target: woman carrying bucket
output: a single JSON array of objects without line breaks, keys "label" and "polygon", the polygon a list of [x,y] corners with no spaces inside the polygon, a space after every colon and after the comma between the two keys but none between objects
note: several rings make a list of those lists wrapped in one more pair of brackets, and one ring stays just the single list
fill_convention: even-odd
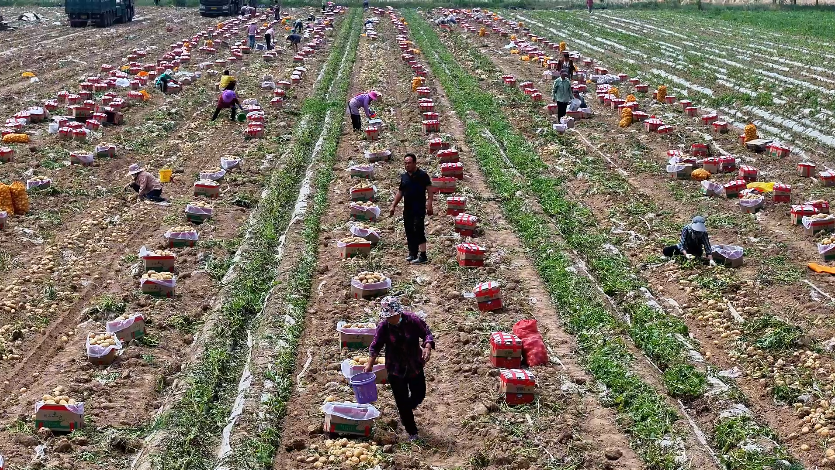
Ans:
[{"label": "woman carrying bucket", "polygon": [[402,423],[412,441],[419,438],[414,416],[414,411],[424,399],[426,392],[426,382],[424,372],[424,367],[431,357],[431,352],[435,347],[434,338],[428,326],[420,317],[405,311],[396,297],[388,296],[381,300],[380,322],[377,327],[373,341],[369,348],[370,359],[365,369],[366,374],[371,371],[381,351],[385,349],[385,360],[388,379]]},{"label": "woman carrying bucket", "polygon": [[381,95],[377,92],[372,90],[355,96],[348,102],[348,111],[351,117],[352,124],[354,132],[360,132],[362,123],[359,112],[360,108],[364,109],[367,118],[371,118],[373,114],[370,108],[370,103],[379,99]]}]

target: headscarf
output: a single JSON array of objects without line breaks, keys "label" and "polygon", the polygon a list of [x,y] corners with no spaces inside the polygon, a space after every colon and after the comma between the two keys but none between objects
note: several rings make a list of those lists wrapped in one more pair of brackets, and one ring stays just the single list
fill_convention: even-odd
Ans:
[{"label": "headscarf", "polygon": [[397,297],[393,296],[385,296],[381,301],[381,309],[379,314],[381,319],[385,320],[396,315],[402,314],[404,310]]}]

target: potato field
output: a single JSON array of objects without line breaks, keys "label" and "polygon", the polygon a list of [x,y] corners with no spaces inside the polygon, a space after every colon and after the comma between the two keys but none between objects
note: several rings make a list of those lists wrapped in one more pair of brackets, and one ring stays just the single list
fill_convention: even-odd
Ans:
[{"label": "potato field", "polygon": [[[509,10],[340,6],[329,2],[321,6],[260,8],[240,16],[206,18],[194,8],[138,6],[132,23],[72,29],[61,9],[10,7],[0,10],[6,21],[36,11],[41,21],[11,21],[14,28],[0,32],[0,376],[0,469],[249,470],[273,469],[790,470],[835,468],[835,218],[829,205],[835,189],[835,43],[778,29],[663,9]],[[426,263],[407,261],[407,226],[424,205],[401,180],[410,152],[427,175]],[[695,216],[703,216],[709,240],[700,258],[687,237],[704,237]],[[414,387],[403,399],[402,383],[425,377],[425,400]],[[418,433],[400,415],[410,398]],[[425,323],[432,338],[408,329]],[[403,307],[385,319],[392,298]]]}]

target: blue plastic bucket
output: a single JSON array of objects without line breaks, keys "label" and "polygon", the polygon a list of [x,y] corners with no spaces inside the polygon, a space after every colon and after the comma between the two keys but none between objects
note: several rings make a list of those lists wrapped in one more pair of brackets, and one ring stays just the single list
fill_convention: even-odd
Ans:
[{"label": "blue plastic bucket", "polygon": [[353,376],[348,380],[353,389],[355,394],[356,402],[359,404],[366,404],[375,402],[378,397],[378,393],[376,383],[376,374],[372,373],[361,373]]}]

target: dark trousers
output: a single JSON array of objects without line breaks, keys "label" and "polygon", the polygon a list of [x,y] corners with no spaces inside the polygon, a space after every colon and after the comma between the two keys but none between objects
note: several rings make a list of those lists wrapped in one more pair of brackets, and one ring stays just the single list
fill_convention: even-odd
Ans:
[{"label": "dark trousers", "polygon": [[[234,121],[236,116],[236,106],[234,105],[230,108],[231,110],[230,120]],[[211,120],[214,121],[218,116],[222,108],[220,107],[216,107],[216,108],[213,115]]]},{"label": "dark trousers", "polygon": [[350,114],[351,118],[352,125],[354,130],[357,131],[361,130],[362,122],[361,123],[361,118],[359,114]]},{"label": "dark trousers", "polygon": [[425,234],[425,213],[416,214],[409,211],[404,211],[404,225],[407,239],[407,243],[410,255],[418,255],[419,245],[427,242]]},{"label": "dark trousers", "polygon": [[271,44],[272,40],[272,39],[271,35],[267,34],[264,35],[267,50],[271,50],[272,48]]},{"label": "dark trousers", "polygon": [[426,394],[426,384],[424,372],[422,370],[419,374],[413,377],[400,377],[389,375],[388,379],[400,416],[403,425],[409,435],[416,435],[418,431],[413,412],[422,402]]},{"label": "dark trousers", "polygon": [[567,108],[569,103],[565,102],[557,102],[558,108],[558,120],[562,118],[562,117],[566,115]]},{"label": "dark trousers", "polygon": [[[155,202],[161,202],[166,200],[161,196],[162,189],[156,189],[152,190],[144,196],[144,198]],[[135,191],[139,192],[140,188],[137,183],[131,183],[130,187]]]},{"label": "dark trousers", "polygon": [[162,92],[165,93],[167,92],[168,84],[168,80],[161,80],[159,83],[159,87]]},{"label": "dark trousers", "polygon": [[[679,256],[683,256],[683,252],[679,249],[677,245],[664,247],[662,251],[664,256],[669,257]],[[701,245],[697,247],[686,247],[687,253],[688,253],[697,257],[703,257],[703,249]]]}]

